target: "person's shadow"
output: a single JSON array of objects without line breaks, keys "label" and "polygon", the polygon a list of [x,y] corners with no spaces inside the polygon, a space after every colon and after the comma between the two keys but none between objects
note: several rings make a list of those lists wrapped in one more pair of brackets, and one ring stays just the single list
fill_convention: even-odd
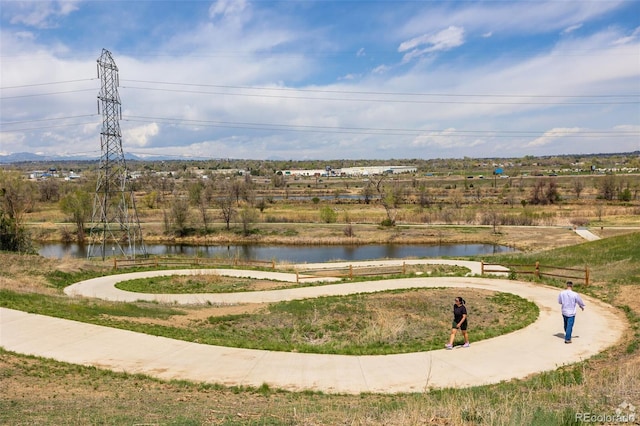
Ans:
[{"label": "person's shadow", "polygon": [[[563,333],[555,333],[554,336],[559,338],[563,339],[565,338],[565,334]],[[573,335],[572,338],[572,339],[581,337],[577,335]]]}]

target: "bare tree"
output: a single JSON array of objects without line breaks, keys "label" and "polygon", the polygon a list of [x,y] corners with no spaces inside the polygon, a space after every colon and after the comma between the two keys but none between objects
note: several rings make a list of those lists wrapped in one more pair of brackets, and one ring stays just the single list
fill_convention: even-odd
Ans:
[{"label": "bare tree", "polygon": [[239,215],[242,226],[243,231],[243,235],[246,236],[251,233],[251,225],[256,222],[258,215],[257,211],[253,208],[246,206],[240,210]]},{"label": "bare tree", "polygon": [[456,209],[460,209],[464,200],[463,194],[461,190],[457,189],[455,189],[451,195],[450,197],[451,201],[455,207]]},{"label": "bare tree", "polygon": [[207,181],[198,181],[189,186],[189,197],[190,201],[197,209],[200,214],[204,229],[207,234],[209,226],[209,214],[208,209],[213,197],[213,184]]},{"label": "bare tree", "polygon": [[57,202],[60,198],[60,186],[57,180],[53,179],[46,179],[38,182],[39,200],[43,202]]},{"label": "bare tree", "polygon": [[189,203],[187,199],[182,197],[176,197],[171,204],[170,215],[170,219],[171,229],[176,235],[181,236],[186,235],[188,228],[189,207]]},{"label": "bare tree", "polygon": [[543,204],[541,205],[553,204],[560,201],[560,195],[558,186],[555,180],[551,180],[547,183],[541,179],[536,181],[532,190],[529,202],[534,205]]},{"label": "bare tree", "polygon": [[604,199],[610,201],[614,199],[616,194],[617,180],[614,174],[608,174],[601,179],[600,186],[600,196]]},{"label": "bare tree", "polygon": [[375,191],[374,183],[370,180],[368,180],[366,185],[363,187],[362,192],[362,196],[363,194],[365,204],[370,204],[370,203]]},{"label": "bare tree", "polygon": [[393,192],[388,190],[384,182],[386,175],[381,175],[377,180],[375,184],[376,191],[377,191],[380,197],[381,203],[385,209],[387,217],[384,224],[388,226],[395,226],[395,219],[397,215],[396,203],[397,203]]},{"label": "bare tree", "polygon": [[222,189],[222,194],[216,198],[215,202],[221,212],[222,218],[226,224],[226,229],[229,230],[230,228],[230,223],[234,218],[236,214],[236,208],[235,197],[231,190],[231,184],[225,184]]},{"label": "bare tree", "polygon": [[432,199],[429,191],[424,184],[420,184],[418,188],[418,200],[420,207],[430,207],[432,203]]},{"label": "bare tree", "polygon": [[235,200],[236,204],[236,206],[239,206],[240,199],[243,193],[243,189],[244,187],[243,182],[237,179],[233,179],[230,185],[228,185],[227,189],[233,196]]},{"label": "bare tree", "polygon": [[581,178],[575,178],[573,181],[573,189],[576,195],[576,198],[579,199],[584,189],[584,184]]}]

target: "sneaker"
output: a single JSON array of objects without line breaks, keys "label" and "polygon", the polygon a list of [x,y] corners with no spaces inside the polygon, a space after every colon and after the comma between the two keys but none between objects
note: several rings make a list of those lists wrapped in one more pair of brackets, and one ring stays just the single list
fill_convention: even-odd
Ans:
[{"label": "sneaker", "polygon": [[570,340],[565,340],[565,344],[570,344],[573,342]]},{"label": "sneaker", "polygon": [[470,343],[469,342],[465,342],[467,343],[464,343],[462,347],[465,348],[466,348],[470,347]]},{"label": "sneaker", "polygon": [[453,345],[447,344],[445,344],[445,348],[448,350],[449,350],[453,349]]}]

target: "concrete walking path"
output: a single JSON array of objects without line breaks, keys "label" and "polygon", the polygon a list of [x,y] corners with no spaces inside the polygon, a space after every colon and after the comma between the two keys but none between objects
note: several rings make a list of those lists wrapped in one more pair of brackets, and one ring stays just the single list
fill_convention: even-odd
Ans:
[{"label": "concrete walking path", "polygon": [[[67,288],[69,294],[97,297],[106,297],[110,300],[155,300],[167,296],[166,303],[255,303],[422,287],[458,287],[463,296],[465,287],[512,293],[533,301],[541,308],[539,318],[528,327],[502,336],[473,343],[473,322],[470,326],[471,348],[376,356],[358,356],[309,354],[243,349],[199,344],[0,308],[0,345],[6,350],[135,374],[144,374],[166,380],[176,379],[236,386],[268,386],[294,391],[306,390],[354,394],[365,392],[386,393],[419,392],[435,388],[476,386],[495,383],[550,370],[588,358],[618,342],[627,324],[614,308],[595,299],[584,297],[588,307],[577,315],[573,344],[563,344],[562,319],[557,301],[558,288],[508,280],[464,277],[426,277],[337,284],[259,292],[201,295],[151,295],[154,299],[146,299],[146,295],[134,293],[135,299],[114,288],[115,283],[147,272],[111,276],[85,281],[85,286],[74,285]],[[177,301],[178,296],[195,296],[195,300]],[[261,271],[234,271],[238,273],[262,275]],[[185,272],[181,271],[153,271],[163,275]],[[443,330],[443,344],[448,336],[448,330]]]},{"label": "concrete walking path", "polygon": [[586,229],[582,228],[577,228],[576,227],[575,232],[584,239],[588,241],[593,241],[598,240],[601,238],[590,231]]}]

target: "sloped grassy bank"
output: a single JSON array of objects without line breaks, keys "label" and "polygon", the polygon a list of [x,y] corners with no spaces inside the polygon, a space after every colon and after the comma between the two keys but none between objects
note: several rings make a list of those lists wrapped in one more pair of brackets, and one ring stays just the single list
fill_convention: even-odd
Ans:
[{"label": "sloped grassy bank", "polygon": [[[601,416],[630,413],[629,403],[640,407],[640,392],[637,384],[640,377],[640,352],[636,346],[640,316],[640,251],[640,234],[636,233],[549,251],[492,257],[491,262],[509,261],[527,263],[536,260],[561,266],[582,267],[588,261],[593,281],[591,287],[578,289],[622,308],[629,319],[630,329],[623,344],[589,360],[523,380],[467,389],[450,389],[410,395],[370,395],[350,396],[281,392],[264,386],[256,389],[227,388],[179,382],[164,382],[141,376],[134,376],[18,355],[0,351],[0,378],[5,391],[0,394],[0,424],[129,424],[140,423],[169,425],[232,424],[278,425],[283,424],[323,425],[327,424],[384,425],[430,424],[443,425],[523,425],[559,425],[578,424],[577,415],[588,413]],[[17,294],[29,292],[54,296],[60,291],[45,277],[59,266],[51,262],[31,259],[20,268],[14,257],[0,253],[1,264],[8,266],[0,269],[0,284],[4,290]],[[79,266],[68,266],[69,274],[77,274]],[[460,374],[453,367],[451,374]],[[561,286],[561,281],[549,282]]]}]

